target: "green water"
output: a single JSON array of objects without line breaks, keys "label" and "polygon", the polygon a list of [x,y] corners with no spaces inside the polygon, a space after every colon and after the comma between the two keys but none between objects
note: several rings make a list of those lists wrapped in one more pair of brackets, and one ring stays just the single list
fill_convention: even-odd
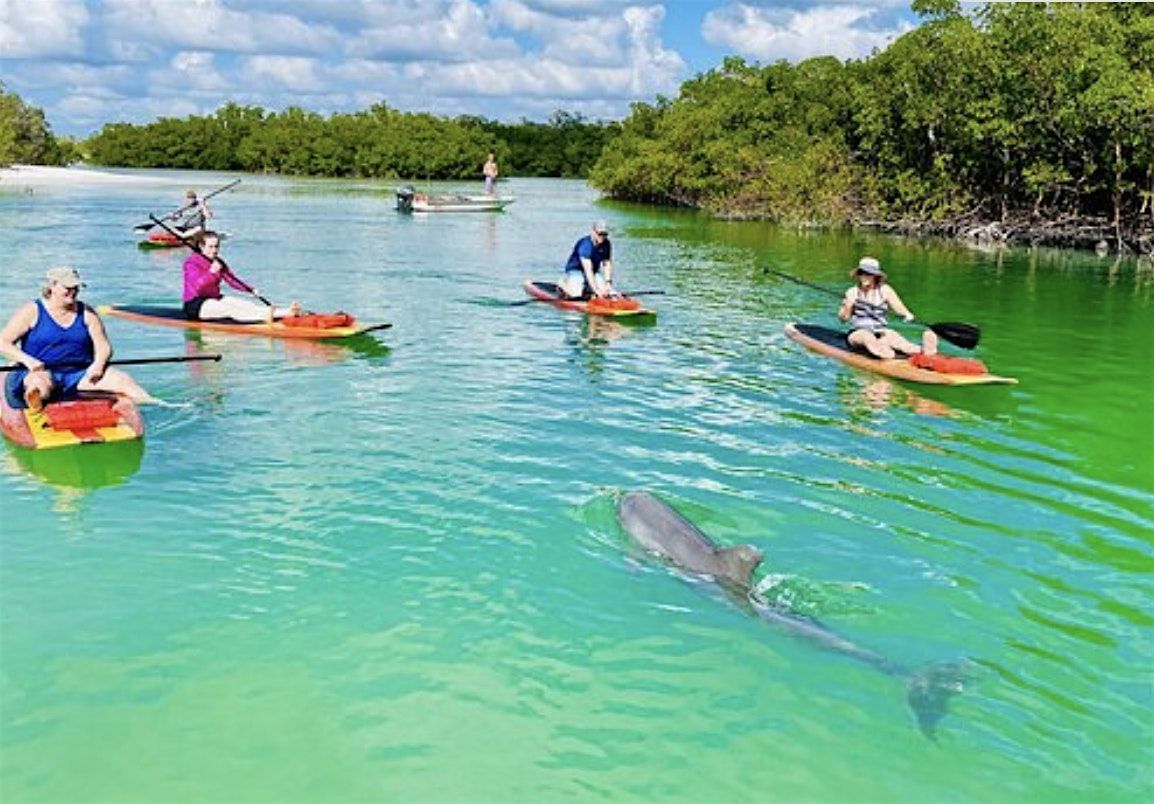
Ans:
[{"label": "green water", "polygon": [[[815,802],[1144,801],[1154,794],[1154,404],[1154,270],[1074,253],[988,253],[862,234],[801,233],[605,203],[579,182],[510,180],[517,201],[502,214],[399,217],[388,185],[248,178],[214,203],[232,266],[269,296],[395,323],[394,329],[350,346],[293,344],[107,321],[122,358],[220,351],[222,362],[134,367],[133,374],[155,394],[190,408],[148,410],[144,451],[95,451],[45,465],[5,445],[0,459],[0,799],[6,802],[572,801]],[[129,227],[177,202],[185,185],[211,189],[222,177],[132,173],[138,181],[0,192],[0,310],[33,296],[48,264],[77,264],[94,303],[170,301],[180,293],[179,253],[137,251]],[[614,495],[637,487],[659,493],[724,545],[749,541],[764,550],[768,593],[906,666],[969,659],[973,675],[930,741],[916,729],[900,681],[754,621],[708,588],[632,554],[614,518]],[[840,290],[861,253],[878,256],[907,302],[923,319],[980,323],[979,358],[1020,385],[949,389],[910,386],[866,375],[801,350],[781,333],[792,319],[832,325],[835,299],[763,274],[764,265]],[[599,325],[540,304],[513,306],[525,277],[549,278],[594,217],[611,221],[621,286],[662,290],[653,327]]]}]

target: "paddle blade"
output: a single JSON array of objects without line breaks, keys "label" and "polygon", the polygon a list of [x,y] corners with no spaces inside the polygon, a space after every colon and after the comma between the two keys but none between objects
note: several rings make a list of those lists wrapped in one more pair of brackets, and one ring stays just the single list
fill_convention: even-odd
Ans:
[{"label": "paddle blade", "polygon": [[928,325],[938,336],[954,345],[964,349],[974,349],[980,341],[980,329],[976,326],[970,324],[958,322],[943,322]]}]

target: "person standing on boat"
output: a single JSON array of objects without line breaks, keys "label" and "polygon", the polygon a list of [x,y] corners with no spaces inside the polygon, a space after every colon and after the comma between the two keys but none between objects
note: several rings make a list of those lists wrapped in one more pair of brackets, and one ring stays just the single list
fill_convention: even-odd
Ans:
[{"label": "person standing on boat", "polygon": [[607,224],[603,221],[598,221],[593,225],[591,233],[583,237],[577,241],[563,269],[564,275],[560,287],[565,295],[574,299],[617,296],[612,284],[612,248]]},{"label": "person standing on boat", "polygon": [[483,166],[483,171],[485,190],[486,194],[490,195],[494,195],[496,191],[495,184],[498,174],[498,167],[494,153],[490,152]]},{"label": "person standing on boat", "polygon": [[108,366],[113,350],[100,317],[93,309],[78,300],[80,288],[84,286],[77,271],[70,267],[54,267],[48,270],[41,298],[23,304],[0,331],[0,354],[23,366],[7,373],[4,392],[11,407],[38,409],[50,401],[73,399],[81,392],[109,392],[127,396],[137,402],[153,402],[157,401],[125,372]]},{"label": "person standing on boat", "polygon": [[222,281],[236,290],[258,296],[259,292],[236,276],[219,255],[220,237],[216,232],[209,230],[204,232],[202,243],[185,261],[183,267],[184,284],[182,298],[184,315],[188,320],[229,319],[239,322],[250,323],[268,322],[300,313],[300,304],[294,301],[286,308],[280,308],[235,297],[222,296],[220,286]]},{"label": "person standing on boat", "polygon": [[894,358],[897,354],[910,355],[921,353],[932,355],[937,353],[938,337],[931,329],[924,329],[921,347],[887,327],[887,314],[891,309],[909,323],[915,318],[891,286],[886,283],[886,276],[877,258],[862,257],[852,275],[858,283],[846,291],[838,313],[839,320],[849,323],[851,330],[848,336],[849,343],[865,350],[875,357],[883,359]]}]

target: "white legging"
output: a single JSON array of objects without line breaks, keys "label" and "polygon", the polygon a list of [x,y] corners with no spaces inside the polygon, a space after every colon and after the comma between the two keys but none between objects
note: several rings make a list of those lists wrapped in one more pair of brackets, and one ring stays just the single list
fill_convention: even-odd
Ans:
[{"label": "white legging", "polygon": [[[584,273],[580,271],[566,271],[560,284],[561,289],[571,298],[579,298],[583,295],[585,287]],[[595,273],[593,277],[595,293],[604,294],[610,291],[610,286],[600,273]]]},{"label": "white legging", "polygon": [[[255,323],[267,321],[269,317],[270,308],[262,303],[252,301],[232,296],[225,296],[220,299],[206,299],[201,305],[198,318],[203,319],[212,319],[227,318],[237,321],[248,323]],[[287,309],[272,307],[272,315],[274,319],[281,319],[290,313]]]}]

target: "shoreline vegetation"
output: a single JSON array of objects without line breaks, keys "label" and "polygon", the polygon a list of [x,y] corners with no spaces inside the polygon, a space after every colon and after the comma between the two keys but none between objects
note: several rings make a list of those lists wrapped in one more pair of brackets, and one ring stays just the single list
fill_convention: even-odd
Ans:
[{"label": "shoreline vegetation", "polygon": [[1154,4],[989,3],[964,13],[956,0],[915,0],[912,6],[924,23],[861,61],[841,62],[833,56],[757,67],[735,57],[682,85],[678,98],[636,105],[593,169],[589,181],[611,197],[699,208],[723,218],[762,218],[797,226],[866,226],[900,234],[941,236],[986,245],[1013,244],[1087,248],[1102,252],[1154,255]]},{"label": "shoreline vegetation", "polygon": [[987,4],[963,11],[957,0],[913,0],[923,23],[865,59],[842,62],[833,56],[755,66],[735,57],[683,84],[676,98],[636,104],[621,122],[595,122],[558,110],[547,123],[502,123],[475,117],[400,112],[381,103],[361,112],[323,116],[294,107],[275,113],[230,102],[210,116],[159,120],[141,125],[113,122],[82,142],[53,137],[43,114],[0,86],[0,167],[14,163],[65,165],[80,159],[93,166],[188,169],[395,180],[476,180],[487,152],[495,153],[504,175],[585,178],[608,198],[697,209],[722,219],[755,219],[802,227],[866,227],[901,235],[942,237],[980,245],[1039,245],[1154,257],[1154,4]]}]

